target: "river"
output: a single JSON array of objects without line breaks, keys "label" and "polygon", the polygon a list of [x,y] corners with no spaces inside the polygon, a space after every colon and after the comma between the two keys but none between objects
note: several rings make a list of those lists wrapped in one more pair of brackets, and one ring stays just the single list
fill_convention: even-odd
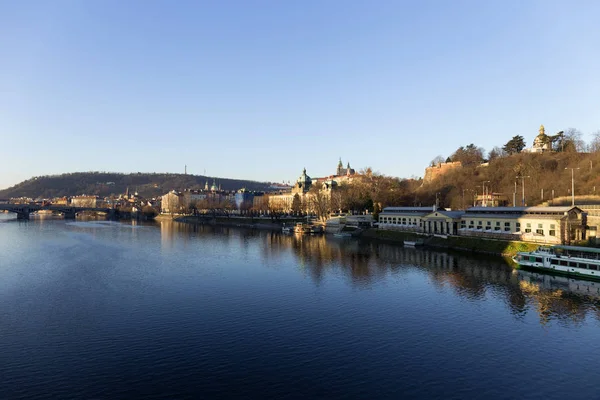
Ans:
[{"label": "river", "polygon": [[71,398],[115,399],[246,398],[332,399],[465,398],[597,398],[596,362],[600,357],[599,284],[513,271],[501,258],[400,247],[393,245],[327,237],[287,236],[270,232],[188,225],[170,222],[144,224],[35,218],[27,222],[12,220],[0,213],[0,399]]}]

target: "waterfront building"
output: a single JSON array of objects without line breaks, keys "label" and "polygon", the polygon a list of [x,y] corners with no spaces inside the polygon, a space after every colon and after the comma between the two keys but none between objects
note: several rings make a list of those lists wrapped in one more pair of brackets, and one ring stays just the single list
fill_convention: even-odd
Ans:
[{"label": "waterfront building", "polygon": [[585,240],[586,214],[578,207],[564,206],[562,207],[473,207],[466,210],[461,220],[461,227],[458,234],[464,236],[484,237],[508,240],[519,240],[531,242],[554,244],[566,244],[576,240]]},{"label": "waterfront building", "polygon": [[98,203],[99,201],[98,196],[82,195],[78,196],[75,196],[71,198],[71,206],[75,207],[79,207],[94,208],[98,207]]},{"label": "waterfront building", "polygon": [[462,210],[452,211],[441,209],[429,213],[422,217],[423,223],[423,232],[428,234],[451,235],[457,235],[461,224],[461,219],[465,212]]},{"label": "waterfront building", "polygon": [[207,200],[208,196],[206,192],[195,190],[185,189],[181,194],[181,206],[187,211],[193,208],[198,208],[198,207],[202,201]]},{"label": "waterfront building", "polygon": [[66,197],[55,198],[51,200],[51,203],[54,205],[68,205],[69,203],[69,199],[65,196]]},{"label": "waterfront building", "polygon": [[424,217],[435,211],[443,209],[434,207],[385,207],[379,215],[379,219],[378,221],[380,229],[395,230],[423,233],[424,231]]},{"label": "waterfront building", "polygon": [[453,235],[506,240],[513,240],[552,244],[565,244],[585,239],[587,222],[586,215],[579,207],[567,206],[563,207],[473,207],[463,211],[455,211],[445,210],[440,208],[436,210],[431,207],[386,207],[379,215],[379,229],[385,229],[430,234]]},{"label": "waterfront building", "polygon": [[183,195],[179,192],[172,190],[166,194],[161,197],[161,213],[167,214],[168,213],[178,213],[182,212],[183,208]]}]

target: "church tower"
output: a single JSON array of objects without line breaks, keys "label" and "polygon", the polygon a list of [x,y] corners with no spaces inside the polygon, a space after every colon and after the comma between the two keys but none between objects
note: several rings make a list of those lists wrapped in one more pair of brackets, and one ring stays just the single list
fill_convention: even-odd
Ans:
[{"label": "church tower", "polygon": [[339,176],[343,175],[344,171],[343,165],[341,157],[340,157],[337,168],[336,173],[337,176]]}]

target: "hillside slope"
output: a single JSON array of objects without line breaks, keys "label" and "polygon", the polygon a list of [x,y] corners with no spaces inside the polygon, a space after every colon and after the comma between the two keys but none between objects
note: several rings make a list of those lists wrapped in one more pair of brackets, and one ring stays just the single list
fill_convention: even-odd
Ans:
[{"label": "hillside slope", "polygon": [[523,194],[523,182],[525,186],[525,200],[527,205],[537,205],[556,197],[571,196],[572,176],[576,196],[592,196],[600,193],[600,153],[586,153],[565,152],[540,154],[522,153],[496,159],[485,165],[457,168],[449,171],[419,188],[415,194],[416,203],[426,205],[435,204],[436,195],[441,206],[457,209],[472,203],[475,193],[482,195],[482,187],[484,183],[489,192],[502,193],[508,198],[511,206],[516,182],[516,195],[517,205],[521,205],[521,198]]},{"label": "hillside slope", "polygon": [[171,190],[196,189],[203,189],[207,180],[210,186],[214,181],[224,190],[236,190],[244,187],[250,190],[264,190],[269,187],[268,183],[252,181],[179,174],[159,173],[136,173],[128,174],[97,172],[79,172],[52,176],[34,177],[9,188],[0,191],[0,198],[24,197],[39,198],[48,198],[86,194],[104,196],[123,194],[129,189],[130,193],[137,192],[144,197],[151,198],[165,193]]}]

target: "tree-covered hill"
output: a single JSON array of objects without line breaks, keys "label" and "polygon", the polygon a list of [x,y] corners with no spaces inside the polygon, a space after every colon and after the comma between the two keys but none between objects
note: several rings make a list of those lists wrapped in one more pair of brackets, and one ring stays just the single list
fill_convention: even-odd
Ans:
[{"label": "tree-covered hill", "polygon": [[436,195],[441,206],[457,209],[473,203],[474,194],[482,195],[484,184],[488,193],[502,193],[508,198],[511,206],[514,198],[520,206],[523,193],[523,182],[525,186],[525,200],[527,205],[535,205],[545,203],[553,197],[571,196],[571,188],[573,183],[576,196],[594,196],[600,194],[600,152],[581,153],[574,152],[550,152],[541,154],[519,153],[497,157],[485,164],[473,163],[450,171],[418,189],[415,194],[417,204],[427,205],[435,203]]},{"label": "tree-covered hill", "polygon": [[264,190],[270,187],[268,183],[262,182],[181,174],[163,173],[134,173],[128,174],[101,172],[79,172],[50,176],[34,177],[9,188],[0,191],[0,198],[28,197],[35,198],[50,198],[83,194],[105,196],[123,194],[129,189],[130,194],[137,191],[140,195],[150,199],[174,189],[178,190],[189,189],[203,189],[207,180],[210,187],[214,182],[224,190],[236,190],[244,187],[250,190]]}]

